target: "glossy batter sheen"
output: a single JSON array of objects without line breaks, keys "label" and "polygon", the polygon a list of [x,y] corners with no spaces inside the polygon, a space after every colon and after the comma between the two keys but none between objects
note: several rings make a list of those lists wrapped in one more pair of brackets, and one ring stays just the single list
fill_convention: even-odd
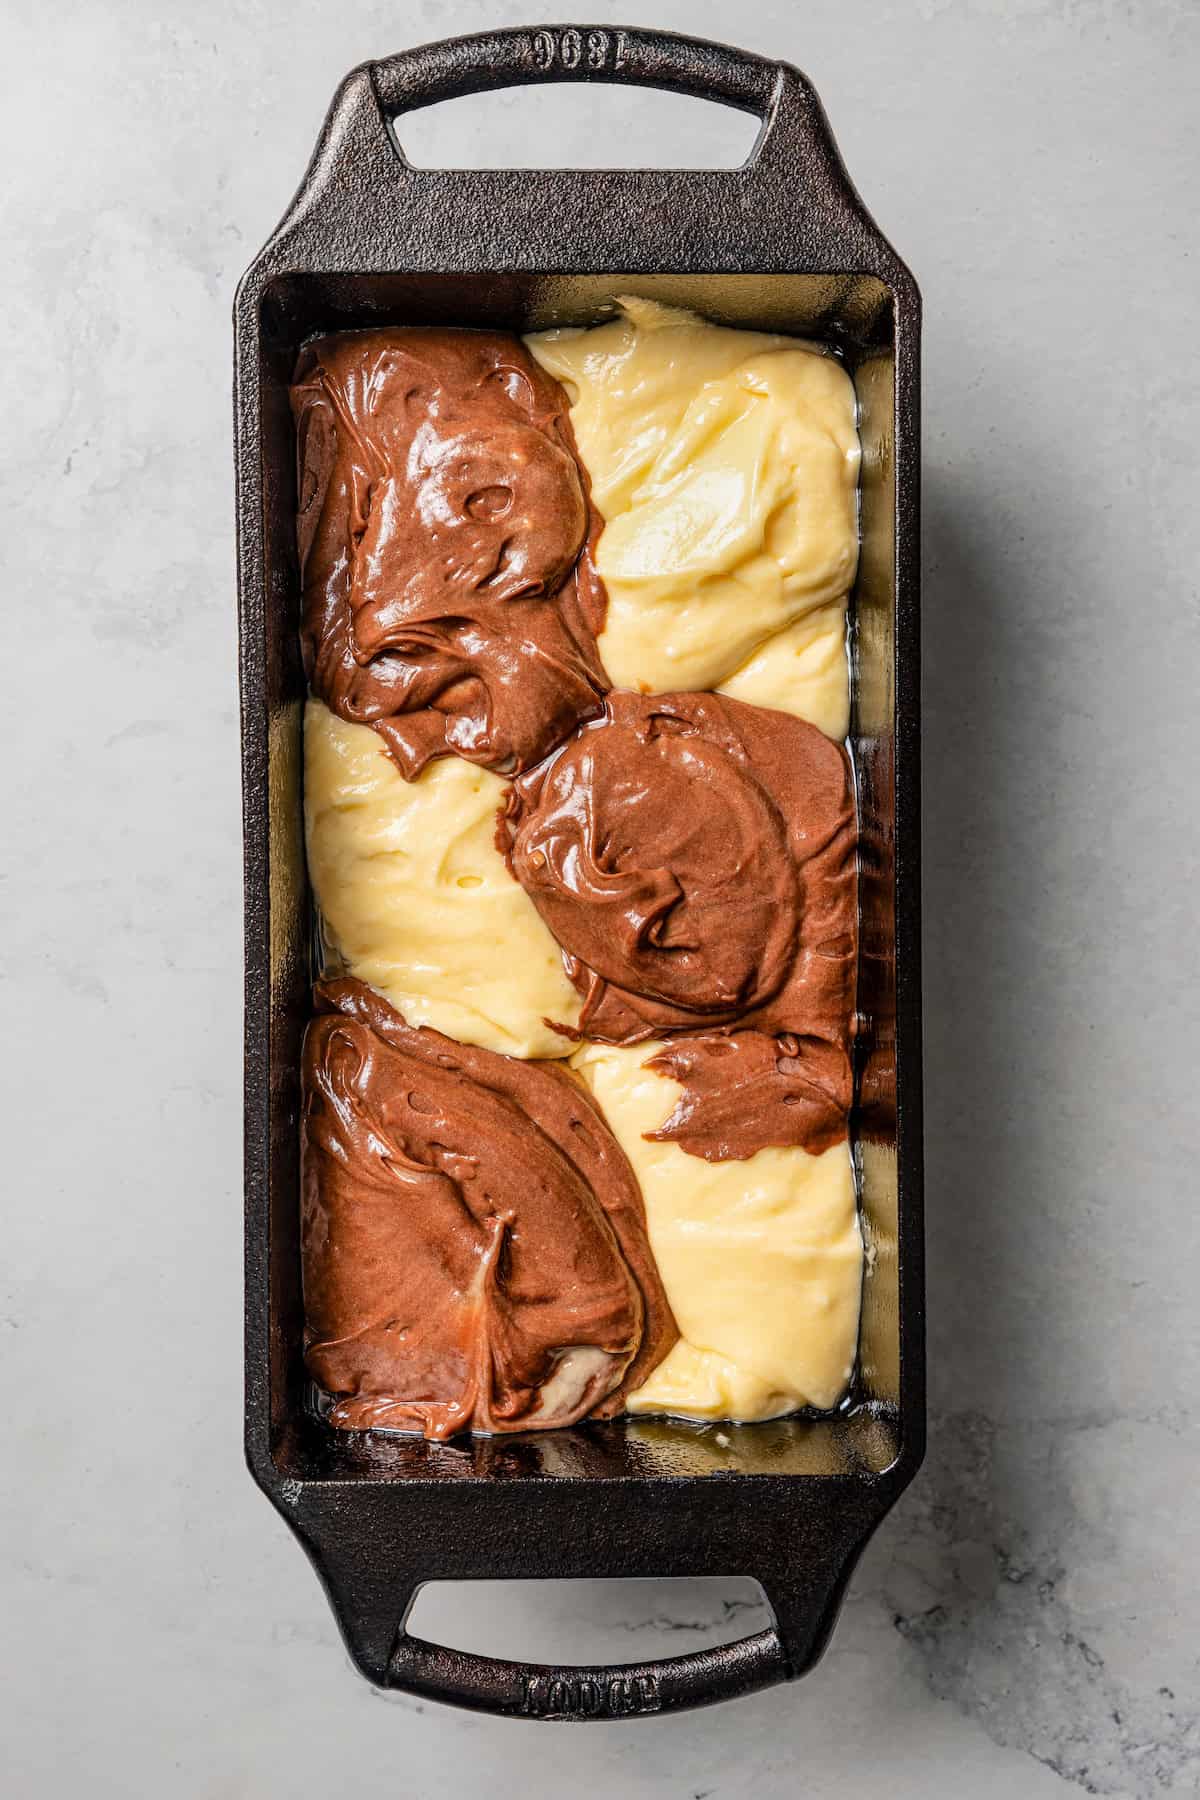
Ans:
[{"label": "glossy batter sheen", "polygon": [[587,1043],[577,1051],[571,1063],[583,1075],[636,1172],[644,1198],[651,1245],[680,1331],[680,1340],[626,1403],[632,1412],[666,1412],[700,1418],[763,1419],[809,1405],[823,1409],[837,1405],[849,1382],[856,1351],[863,1255],[848,1146],[844,1139],[815,1156],[799,1149],[763,1149],[747,1161],[704,1164],[675,1144],[652,1139],[682,1096],[677,1084],[647,1065],[666,1048],[660,1043],[623,1047]]},{"label": "glossy batter sheen", "polygon": [[[643,300],[625,300],[621,318],[591,330],[562,329],[533,335],[526,340],[540,364],[563,383],[571,400],[571,422],[604,524],[595,558],[609,598],[599,651],[613,685],[648,692],[717,688],[740,678],[739,696],[839,727],[848,708],[848,676],[844,658],[844,602],[856,573],[858,448],[853,384],[837,360],[785,337],[728,329]],[[745,668],[770,638],[817,610],[833,607],[821,620],[822,647],[802,674],[787,653]]]},{"label": "glossy batter sheen", "polygon": [[291,396],[298,429],[304,656],[313,693],[304,719],[307,854],[334,979],[319,985],[303,1065],[303,1255],[309,1372],[332,1397],[334,1425],[422,1430],[427,1436],[547,1428],[622,1411],[751,1420],[839,1402],[856,1355],[862,1252],[847,1139],[857,940],[856,818],[849,758],[845,605],[857,558],[854,393],[839,363],[790,339],[730,330],[633,300],[609,326],[519,340],[494,332],[388,329],[322,339],[302,354]]},{"label": "glossy batter sheen", "polygon": [[[855,812],[847,753],[805,722],[715,695],[679,694],[648,698],[616,691],[599,721],[585,726],[547,763],[515,783],[500,833],[514,872],[564,951],[566,966],[584,1000],[576,1031],[612,1042],[635,1042],[667,1029],[706,1032],[694,1049],[687,1145],[698,1155],[717,1154],[726,1125],[721,1075],[699,1073],[700,1058],[723,1059],[729,1047],[711,1035],[714,1028],[741,1024],[790,1037],[787,1055],[794,1093],[792,1143],[842,1131],[850,1092],[849,1052],[857,935]],[[780,1140],[780,1120],[790,1108],[772,1103],[762,1117],[748,1109],[742,1153]],[[772,1089],[757,1081],[743,1089],[742,1104]]]},{"label": "glossy batter sheen", "polygon": [[564,392],[513,336],[491,332],[414,327],[349,333],[319,340],[301,353],[291,394],[298,444],[298,536],[304,595],[301,638],[310,688],[345,720],[374,725],[403,773],[413,777],[431,759],[451,752],[492,769],[527,768],[596,708],[605,683],[594,644],[605,606],[588,545],[599,526],[575,451]]},{"label": "glossy batter sheen", "polygon": [[677,1333],[648,1244],[641,1196],[627,1161],[583,1085],[559,1065],[535,1065],[461,1046],[435,1032],[411,1029],[392,1008],[358,981],[318,985],[302,1063],[302,1258],[309,1372],[334,1401],[334,1425],[419,1430],[429,1437],[559,1426],[621,1410],[625,1387],[642,1384]]},{"label": "glossy batter sheen", "polygon": [[507,791],[501,778],[455,756],[432,762],[411,782],[399,773],[373,730],[343,721],[314,699],[305,714],[305,817],[309,871],[329,942],[329,966],[365,980],[387,997],[412,1025],[432,1027],[462,1041],[523,1058],[563,1055],[571,1042],[544,1022],[550,1017],[571,1025],[579,1015],[580,1000],[565,971],[559,948],[522,889],[514,882],[495,843],[496,818]]}]

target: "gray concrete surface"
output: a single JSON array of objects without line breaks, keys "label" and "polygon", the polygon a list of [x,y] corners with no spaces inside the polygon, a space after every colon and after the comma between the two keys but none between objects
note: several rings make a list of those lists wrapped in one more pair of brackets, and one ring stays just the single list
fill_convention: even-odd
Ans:
[{"label": "gray concrete surface", "polygon": [[[818,83],[856,183],[922,282],[927,312],[926,847],[931,1450],[926,1472],[867,1554],[829,1656],[807,1683],[703,1714],[585,1731],[488,1721],[374,1694],[351,1673],[315,1579],[240,1464],[239,869],[228,321],[233,283],[292,193],[337,79],[357,59],[435,36],[523,18],[510,4],[131,0],[37,8],[7,1],[0,114],[7,359],[0,526],[5,550],[3,1056],[6,1146],[0,1329],[6,1402],[0,1524],[0,1763],[13,1796],[235,1800],[283,1795],[772,1797],[1010,1800],[1195,1794],[1200,1783],[1197,1389],[1197,512],[1196,6],[1133,0],[851,0],[588,6],[593,17],[671,24],[798,60]],[[755,1594],[732,1584],[426,1594],[420,1625],[452,1642],[581,1657],[653,1654],[740,1633],[755,1616]],[[477,159],[502,127],[515,154],[598,160],[586,101],[575,93],[541,113],[520,93],[428,133],[434,155],[457,133]],[[602,116],[629,153],[704,162],[713,141],[705,114],[617,95]]]}]

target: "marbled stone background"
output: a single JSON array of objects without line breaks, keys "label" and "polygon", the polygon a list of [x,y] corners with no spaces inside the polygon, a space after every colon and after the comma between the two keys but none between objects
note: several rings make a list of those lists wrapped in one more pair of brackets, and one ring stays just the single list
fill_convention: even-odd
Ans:
[{"label": "marbled stone background", "polygon": [[[6,415],[0,454],[5,582],[3,1055],[6,1149],[0,1328],[4,1372],[0,1752],[13,1796],[229,1800],[295,1793],[428,1796],[913,1797],[1186,1796],[1200,1789],[1197,1388],[1197,594],[1196,131],[1200,12],[1185,0],[738,0],[588,6],[591,17],[671,24],[798,60],[818,83],[855,181],[923,284],[927,318],[926,848],[931,1445],[926,1471],[867,1554],[827,1660],[807,1682],[708,1713],[584,1731],[496,1722],[374,1694],[351,1672],[309,1567],[244,1472],[240,1453],[239,874],[229,313],[233,284],[293,192],[336,81],[354,61],[434,36],[522,19],[512,4],[133,0],[35,6],[5,0],[1,64]],[[418,1622],[450,1642],[583,1659],[673,1652],[750,1628],[756,1594],[734,1584],[425,1593]],[[482,161],[493,131],[527,161],[661,158],[702,163],[745,124],[666,100],[569,92],[481,101],[474,121],[420,124],[429,156],[455,142]]]}]

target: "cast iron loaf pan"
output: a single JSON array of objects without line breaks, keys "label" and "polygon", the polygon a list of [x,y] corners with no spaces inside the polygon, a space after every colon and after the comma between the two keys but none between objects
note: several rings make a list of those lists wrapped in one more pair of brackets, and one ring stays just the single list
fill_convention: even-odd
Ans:
[{"label": "cast iron loaf pan", "polygon": [[[821,1653],[858,1553],[919,1466],[924,1442],[918,756],[919,296],[912,277],[870,220],[844,170],[816,95],[796,69],[714,44],[652,31],[578,26],[503,31],[437,43],[354,69],[337,91],[307,175],[283,222],[243,278],[236,299],[236,420],[246,905],[246,1447],[251,1472],[304,1545],[325,1585],[356,1665],[372,1683],[496,1713],[564,1720],[655,1713],[717,1701],[805,1673]],[[457,324],[514,330],[596,322],[625,292],[691,308],[717,322],[822,338],[843,358],[857,386],[863,444],[861,568],[853,598],[853,741],[862,829],[858,1090],[853,1136],[867,1246],[859,1364],[850,1401],[835,1414],[716,1429],[643,1418],[446,1445],[331,1431],[312,1413],[304,1374],[298,1226],[298,1061],[310,1000],[310,903],[303,852],[295,453],[287,390],[299,347],[316,333],[386,324]],[[774,1610],[774,1627],[718,1649],[626,1667],[542,1667],[486,1658],[411,1638],[404,1623],[417,1588],[433,1579],[738,1575],[756,1577]],[[451,97],[510,85],[562,80],[624,82],[687,93],[758,114],[763,130],[745,167],[714,171],[443,171],[409,167],[393,131],[396,115]]]}]

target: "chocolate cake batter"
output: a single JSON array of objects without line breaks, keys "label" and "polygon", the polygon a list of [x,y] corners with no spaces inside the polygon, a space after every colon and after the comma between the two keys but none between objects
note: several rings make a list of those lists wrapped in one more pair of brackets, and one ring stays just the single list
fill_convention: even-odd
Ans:
[{"label": "chocolate cake batter", "polygon": [[664,1125],[649,1134],[654,1140],[676,1142],[684,1150],[713,1162],[746,1160],[765,1147],[800,1146],[814,1156],[844,1140],[853,1087],[850,1060],[843,1044],[789,1034],[774,1036],[762,1031],[740,1031],[727,1035],[716,1033],[684,1034],[673,1039],[645,1065],[679,1083],[684,1091]]},{"label": "chocolate cake batter", "polygon": [[409,1027],[387,1003],[358,980],[319,983],[302,1056],[302,1250],[309,1372],[334,1399],[333,1424],[418,1429],[429,1437],[568,1425],[585,1416],[610,1417],[670,1349],[678,1335],[646,1237],[644,1209],[636,1177],[582,1082],[562,1066],[523,1062]]},{"label": "chocolate cake batter", "polygon": [[565,392],[514,336],[484,331],[414,327],[343,334],[316,341],[301,354],[291,395],[298,440],[299,542],[303,588],[302,646],[311,690],[345,720],[373,725],[407,778],[449,751],[499,771],[528,768],[599,707],[606,682],[594,644],[606,604],[591,552],[600,526],[574,446]]},{"label": "chocolate cake batter", "polygon": [[[671,1072],[688,1090],[662,1134],[704,1158],[744,1157],[767,1145],[825,1146],[844,1130],[851,1089],[849,1050],[857,931],[854,800],[847,753],[803,721],[716,695],[679,694],[650,697],[620,691],[609,696],[602,719],[581,728],[553,757],[514,783],[498,834],[514,872],[563,949],[566,969],[585,999],[575,1036],[627,1044],[686,1029],[703,1032],[673,1049]],[[756,1027],[731,1039],[713,1031],[735,1025]]]}]

